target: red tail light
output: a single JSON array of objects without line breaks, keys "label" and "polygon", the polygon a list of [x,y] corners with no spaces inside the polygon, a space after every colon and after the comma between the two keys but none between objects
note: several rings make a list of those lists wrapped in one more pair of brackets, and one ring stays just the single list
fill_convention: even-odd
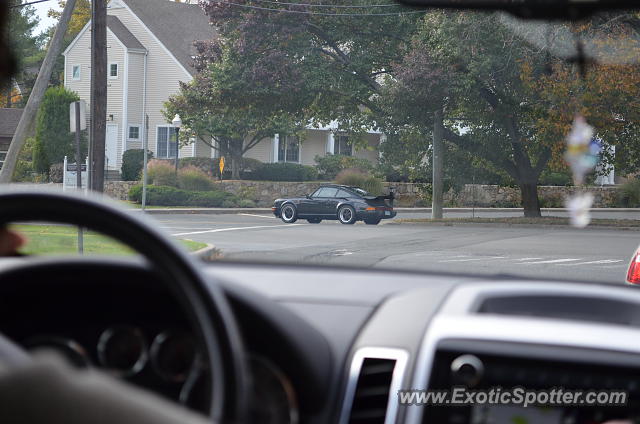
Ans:
[{"label": "red tail light", "polygon": [[640,284],[640,248],[634,255],[630,263],[629,268],[627,274],[627,282],[634,284]]}]

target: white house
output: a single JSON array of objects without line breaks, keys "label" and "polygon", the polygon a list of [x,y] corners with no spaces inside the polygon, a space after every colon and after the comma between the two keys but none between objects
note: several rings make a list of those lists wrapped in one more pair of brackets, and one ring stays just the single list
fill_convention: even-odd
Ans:
[{"label": "white house", "polygon": [[[123,151],[142,148],[142,140],[147,137],[149,149],[159,158],[175,158],[175,144],[172,140],[173,128],[161,112],[168,97],[178,91],[180,82],[189,82],[196,72],[192,65],[192,59],[195,54],[194,41],[212,39],[213,29],[199,6],[165,0],[111,0],[108,5],[107,16],[108,80],[107,99],[106,164],[108,170],[120,170]],[[261,141],[244,156],[267,162],[292,162],[313,165],[315,156],[330,153],[352,154],[375,162],[378,158],[377,148],[382,135],[373,131],[366,137],[371,148],[354,151],[346,135],[338,134],[336,124],[324,128],[310,129],[304,143],[299,143],[295,138],[277,135]],[[88,103],[90,98],[90,25],[88,23],[63,53],[65,60],[64,84]],[[217,151],[199,141],[180,149],[180,157],[204,156],[215,158]],[[148,131],[145,127],[145,116],[148,116]]]}]

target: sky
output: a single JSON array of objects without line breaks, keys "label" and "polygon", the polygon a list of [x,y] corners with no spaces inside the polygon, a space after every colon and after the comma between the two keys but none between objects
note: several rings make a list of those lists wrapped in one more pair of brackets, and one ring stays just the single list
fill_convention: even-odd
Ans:
[{"label": "sky", "polygon": [[[36,10],[37,15],[40,20],[37,30],[38,32],[42,32],[55,23],[55,19],[47,17],[47,11],[51,8],[59,9],[58,4],[56,0],[45,1],[45,2],[32,5]],[[28,2],[28,0],[22,2]]]}]

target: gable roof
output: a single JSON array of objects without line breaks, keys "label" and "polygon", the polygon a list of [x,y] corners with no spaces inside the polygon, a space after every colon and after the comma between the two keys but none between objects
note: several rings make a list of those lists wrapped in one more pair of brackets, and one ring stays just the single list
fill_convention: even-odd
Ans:
[{"label": "gable roof", "polygon": [[201,7],[195,4],[179,3],[167,0],[123,0],[131,10],[171,53],[186,70],[193,74],[194,72],[192,57],[197,53],[192,43],[197,40],[206,40],[214,37],[214,29],[209,23],[209,19],[204,13]]},{"label": "gable roof", "polygon": [[17,127],[23,111],[23,109],[19,108],[0,108],[0,137],[12,137],[14,134]]},{"label": "gable roof", "polygon": [[107,26],[116,37],[120,40],[127,49],[146,50],[144,46],[140,42],[124,25],[116,16],[107,15]]}]

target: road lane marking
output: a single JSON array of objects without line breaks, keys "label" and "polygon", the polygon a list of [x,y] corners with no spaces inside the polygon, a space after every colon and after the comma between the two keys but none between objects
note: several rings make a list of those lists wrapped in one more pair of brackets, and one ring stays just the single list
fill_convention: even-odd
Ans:
[{"label": "road lane marking", "polygon": [[238,215],[254,217],[265,218],[272,219],[276,219],[276,217],[274,216],[265,215],[255,214],[244,213],[240,213],[236,215]]},{"label": "road lane marking", "polygon": [[536,257],[530,257],[532,258],[527,258],[515,259],[515,261],[529,261],[540,260],[544,258]]},{"label": "road lane marking", "polygon": [[172,234],[172,236],[181,236],[201,234],[210,233],[222,232],[243,230],[252,229],[270,228],[283,227],[291,227],[303,225],[304,224],[285,224],[283,225],[266,225],[262,226],[240,227],[226,228],[203,231],[190,232],[182,233]]},{"label": "road lane marking", "polygon": [[523,262],[523,264],[551,264],[569,262],[581,261],[583,259],[581,258],[576,258],[578,259],[572,258],[565,258],[561,259],[547,260],[542,261],[528,262]]},{"label": "road lane marking", "polygon": [[557,265],[566,266],[578,266],[582,265],[601,264],[610,264],[622,262],[624,261],[622,260],[607,259],[605,260],[597,260],[585,262],[571,263],[567,263],[559,264]]}]

